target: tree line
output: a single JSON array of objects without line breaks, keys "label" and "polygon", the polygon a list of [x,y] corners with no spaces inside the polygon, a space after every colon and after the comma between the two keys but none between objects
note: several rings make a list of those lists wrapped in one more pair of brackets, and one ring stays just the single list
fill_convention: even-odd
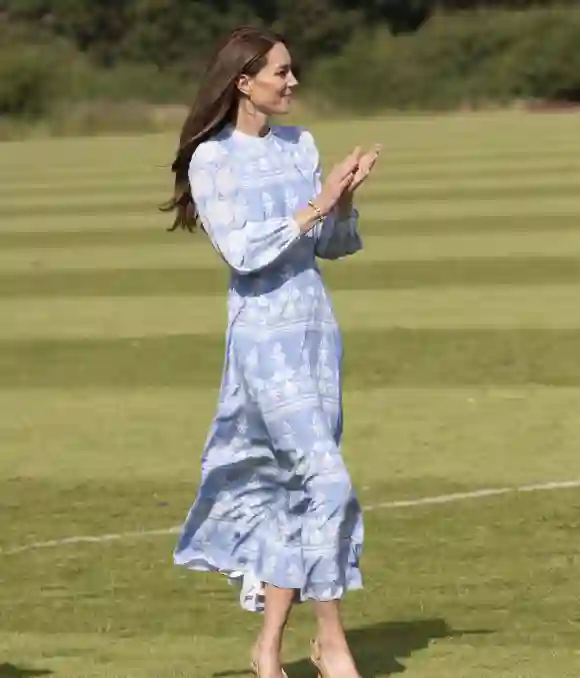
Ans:
[{"label": "tree line", "polygon": [[232,27],[241,23],[264,24],[284,34],[301,69],[301,90],[308,105],[343,114],[399,110],[427,110],[529,101],[580,103],[580,0],[334,0],[0,0],[0,127],[23,121],[56,120],[57,129],[137,128],[140,114],[143,126],[150,125],[150,105],[191,103],[199,71],[216,42]]},{"label": "tree line", "polygon": [[551,5],[576,4],[577,0],[433,0],[0,0],[0,22],[5,25],[24,24],[35,30],[67,39],[99,65],[110,66],[127,61],[154,64],[159,68],[187,66],[193,67],[205,57],[213,44],[229,27],[246,22],[272,26],[287,36],[298,59],[311,60],[338,53],[354,33],[369,26],[384,25],[392,34],[413,33],[436,13],[484,8],[520,9]]}]

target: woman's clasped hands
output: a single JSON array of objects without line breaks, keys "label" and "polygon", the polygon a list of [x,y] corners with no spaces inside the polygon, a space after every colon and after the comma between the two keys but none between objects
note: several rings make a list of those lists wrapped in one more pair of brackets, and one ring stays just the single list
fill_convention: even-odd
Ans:
[{"label": "woman's clasped hands", "polygon": [[351,197],[354,193],[368,177],[375,166],[381,151],[381,145],[376,145],[368,151],[363,154],[362,149],[358,146],[341,161],[333,166],[325,180],[317,202],[323,212],[327,213],[332,210],[342,197]]}]

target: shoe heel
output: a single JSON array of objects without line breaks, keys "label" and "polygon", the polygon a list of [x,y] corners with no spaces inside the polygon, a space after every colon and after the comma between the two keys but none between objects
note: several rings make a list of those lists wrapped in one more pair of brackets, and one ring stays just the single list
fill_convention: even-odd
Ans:
[{"label": "shoe heel", "polygon": [[[259,674],[259,670],[256,662],[252,661],[250,665],[250,669],[255,678],[260,678]],[[288,678],[287,674],[283,668],[282,671],[282,678]]]},{"label": "shoe heel", "polygon": [[321,667],[319,663],[320,655],[317,641],[313,638],[310,642],[310,646],[311,652],[309,660],[315,669],[317,673],[317,678],[325,678]]}]

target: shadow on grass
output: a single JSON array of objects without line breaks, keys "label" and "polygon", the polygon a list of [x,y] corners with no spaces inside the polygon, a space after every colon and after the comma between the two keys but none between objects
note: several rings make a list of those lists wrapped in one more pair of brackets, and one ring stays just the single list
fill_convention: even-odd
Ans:
[{"label": "shadow on grass", "polygon": [[[348,631],[348,640],[361,674],[365,678],[370,678],[375,675],[386,676],[403,673],[407,668],[400,661],[409,658],[413,653],[427,648],[432,640],[457,638],[468,635],[478,635],[494,633],[490,630],[453,630],[443,619],[427,619],[407,622],[384,622]],[[290,678],[312,678],[316,671],[307,658],[306,659],[284,664]],[[247,675],[247,668],[236,671],[221,672],[214,674],[215,678],[226,678],[230,676]]]},{"label": "shadow on grass", "polygon": [[50,670],[44,669],[27,669],[19,667],[9,663],[0,664],[0,678],[27,678],[37,676],[45,676],[54,673]]}]

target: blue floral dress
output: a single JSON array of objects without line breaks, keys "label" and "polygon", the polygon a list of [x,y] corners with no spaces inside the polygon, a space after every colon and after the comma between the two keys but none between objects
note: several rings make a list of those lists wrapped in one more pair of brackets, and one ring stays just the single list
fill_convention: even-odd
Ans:
[{"label": "blue floral dress", "polygon": [[357,230],[358,211],[341,221],[332,213],[305,235],[291,216],[319,192],[321,183],[319,155],[312,135],[301,127],[273,126],[265,137],[252,137],[228,126],[196,149],[188,171],[192,191],[206,234],[231,271],[229,288],[225,359],[217,410],[205,444],[200,485],[174,552],[174,562],[193,570],[221,572],[241,586],[240,603],[245,610],[263,611],[263,582],[296,590],[296,601],[340,599],[346,590],[363,586],[359,566],[363,537],[362,511],[340,452],[343,422],[341,378],[342,346],[341,335],[316,258],[334,259],[355,253],[363,246]]}]

